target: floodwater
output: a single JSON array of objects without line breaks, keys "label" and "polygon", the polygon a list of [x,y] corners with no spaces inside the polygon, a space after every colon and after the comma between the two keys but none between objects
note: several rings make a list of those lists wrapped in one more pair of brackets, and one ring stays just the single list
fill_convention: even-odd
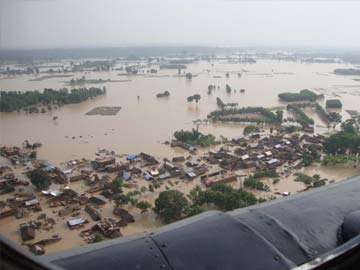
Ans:
[{"label": "floodwater", "polygon": [[[174,130],[194,128],[193,120],[205,119],[209,112],[217,108],[216,98],[220,97],[224,102],[238,102],[240,107],[249,106],[277,107],[287,105],[278,101],[277,95],[282,92],[295,92],[306,88],[324,94],[326,98],[340,98],[343,103],[342,113],[344,118],[349,117],[345,110],[357,110],[360,99],[360,82],[354,82],[352,76],[337,76],[331,73],[336,68],[353,67],[341,64],[308,64],[288,62],[259,60],[256,64],[231,64],[223,62],[200,62],[188,65],[187,71],[197,75],[190,81],[177,75],[177,70],[162,70],[155,76],[117,76],[118,72],[93,72],[89,74],[75,74],[73,78],[79,78],[84,75],[89,79],[132,80],[128,82],[113,82],[88,86],[106,86],[108,94],[79,104],[68,105],[44,114],[8,113],[0,113],[0,145],[18,146],[26,139],[32,142],[40,142],[44,145],[38,150],[38,158],[47,160],[51,163],[58,165],[65,161],[80,158],[94,159],[96,151],[104,148],[121,154],[145,152],[155,156],[160,160],[165,157],[170,158],[188,153],[180,149],[172,148],[162,143],[171,140]],[[45,203],[41,203],[45,214],[56,219],[54,230],[37,232],[36,240],[47,238],[58,233],[64,240],[45,247],[47,252],[54,252],[87,244],[79,235],[80,231],[67,229],[66,221],[69,217],[61,218]],[[69,78],[55,78],[38,81],[29,81],[35,76],[20,76],[15,78],[0,78],[0,90],[41,90],[45,88],[61,89]],[[142,232],[162,225],[161,220],[151,211],[142,214],[133,206],[127,208],[137,221],[121,229],[123,236]],[[310,175],[319,174],[330,181],[337,181],[359,173],[359,168],[342,166],[338,167],[320,167],[316,165],[301,169],[304,173]],[[218,139],[221,135],[229,138],[236,138],[242,136],[244,124],[216,123],[200,124],[200,132],[214,134]],[[192,181],[185,181],[178,179],[164,180],[162,186],[154,192],[145,192],[138,199],[149,201],[152,205],[160,192],[169,188],[177,189],[187,194],[195,185],[200,184],[200,179],[196,178]],[[294,175],[280,177],[279,184],[273,185],[271,179],[263,181],[270,186],[271,192],[252,191],[258,196],[268,198],[276,192],[288,192],[295,193],[306,188],[303,183],[293,181]],[[22,219],[10,217],[1,220],[0,233],[17,243],[21,243],[19,224],[36,219],[38,213],[34,213]],[[84,114],[96,106],[122,106],[121,112],[114,116],[88,116]],[[329,131],[324,124],[310,108],[305,110],[315,121],[317,134]],[[113,203],[108,202],[100,211],[104,217],[112,217]],[[80,181],[68,185],[81,194],[87,187]],[[199,103],[188,104],[186,97],[197,93],[201,95]],[[171,94],[169,98],[156,99],[156,94],[168,90]],[[90,221],[84,229],[90,228],[95,223],[83,210],[81,215]],[[207,94],[209,84],[221,86],[210,95]],[[149,184],[142,179],[134,179],[139,188]],[[225,90],[226,83],[237,91],[229,95]],[[252,171],[240,170],[237,175],[246,175]],[[0,164],[5,165],[9,162],[0,158]],[[241,179],[233,185],[241,186]],[[230,78],[225,77],[225,72],[230,72]],[[239,89],[246,89],[245,93],[240,93]],[[53,120],[53,116],[58,116],[58,120]],[[8,195],[2,195],[4,201]],[[18,175],[21,170],[14,170]],[[217,79],[212,76],[222,76]],[[41,201],[45,199],[38,195]],[[242,77],[237,76],[241,71]],[[218,169],[214,167],[209,171]]]},{"label": "floodwater", "polygon": [[[220,97],[224,102],[237,102],[240,106],[259,106],[270,107],[287,105],[278,101],[277,94],[286,91],[295,92],[305,88],[311,89],[324,94],[327,99],[339,96],[344,105],[342,111],[345,118],[349,117],[344,111],[348,109],[356,110],[360,99],[360,83],[353,81],[353,77],[338,76],[331,73],[335,68],[352,67],[342,64],[307,64],[291,62],[259,60],[256,64],[231,64],[224,62],[200,62],[189,65],[186,71],[198,75],[190,81],[183,77],[177,76],[177,70],[162,70],[155,76],[117,76],[118,71],[104,72],[93,72],[89,74],[75,74],[74,78],[79,78],[84,75],[89,79],[108,79],[119,80],[130,79],[130,82],[112,82],[87,86],[106,86],[108,94],[79,104],[67,105],[59,109],[43,114],[9,113],[0,113],[0,145],[20,145],[26,138],[31,142],[40,142],[44,145],[39,151],[39,157],[55,164],[68,160],[85,157],[91,158],[98,149],[106,148],[120,153],[133,153],[146,152],[160,157],[177,155],[177,151],[162,143],[171,140],[173,132],[180,129],[190,129],[194,127],[193,120],[205,119],[208,113],[217,108],[216,97]],[[55,78],[38,81],[28,81],[35,76],[21,76],[14,78],[0,78],[0,90],[41,90],[45,88],[61,89],[69,78]],[[200,131],[204,133],[212,133],[218,137],[221,135],[230,138],[241,136],[244,124],[214,123],[200,125]],[[84,114],[96,106],[122,106],[121,112],[114,116],[88,116]],[[190,104],[186,101],[187,96],[198,93],[202,96],[198,104],[194,103]],[[220,87],[211,95],[207,95],[207,88],[210,83]],[[168,90],[171,94],[169,98],[156,98],[156,94]],[[225,90],[227,83],[237,92],[228,95]],[[317,125],[324,126],[320,119],[315,117]],[[328,130],[320,127],[315,131],[324,132]],[[230,72],[230,78],[225,77],[225,72]],[[240,72],[243,74],[240,79],[236,73]],[[240,93],[239,89],[245,89],[246,93]],[[58,120],[54,121],[52,116],[58,116]]]}]

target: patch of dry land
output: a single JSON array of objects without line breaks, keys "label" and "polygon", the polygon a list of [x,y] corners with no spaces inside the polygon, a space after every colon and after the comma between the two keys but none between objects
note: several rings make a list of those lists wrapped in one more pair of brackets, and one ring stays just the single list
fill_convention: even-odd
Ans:
[{"label": "patch of dry land", "polygon": [[88,115],[103,115],[107,116],[116,115],[121,109],[121,107],[98,107],[94,108],[85,114]]}]

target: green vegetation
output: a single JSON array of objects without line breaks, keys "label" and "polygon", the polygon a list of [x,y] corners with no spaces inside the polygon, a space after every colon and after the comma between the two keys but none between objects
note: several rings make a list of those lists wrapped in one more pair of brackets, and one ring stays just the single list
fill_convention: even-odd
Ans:
[{"label": "green vegetation", "polygon": [[198,102],[201,98],[202,97],[198,94],[195,94],[195,95],[187,97],[187,101],[191,103],[194,99],[197,104]]},{"label": "green vegetation", "polygon": [[313,183],[312,188],[314,188],[322,186],[326,184],[326,181],[323,179],[319,180],[315,180]]},{"label": "green vegetation", "polygon": [[116,115],[121,109],[121,107],[114,107],[102,106],[100,107],[96,107],[87,112],[86,115],[92,116],[95,115],[109,116]]},{"label": "green vegetation", "polygon": [[194,216],[207,210],[206,205],[211,204],[215,205],[219,209],[227,211],[256,204],[258,201],[254,195],[242,189],[237,190],[223,183],[215,183],[209,188],[203,191],[199,185],[193,188],[188,196],[190,200],[187,200],[184,194],[176,190],[169,190],[161,192],[155,202],[155,212],[161,216],[166,223],[172,222],[185,217]]},{"label": "green vegetation", "polygon": [[229,95],[230,94],[232,90],[230,86],[231,85],[226,84],[226,91]]},{"label": "green vegetation", "polygon": [[294,181],[299,182],[303,182],[304,184],[309,185],[313,183],[314,182],[314,178],[310,176],[300,173],[295,173],[296,179],[295,177]]},{"label": "green vegetation", "polygon": [[101,233],[96,232],[95,234],[94,232],[93,238],[93,242],[95,243],[100,242],[106,239],[104,237]]},{"label": "green vegetation", "polygon": [[352,119],[342,123],[342,131],[332,135],[326,138],[323,143],[324,149],[326,153],[335,155],[338,154],[342,154],[355,155],[359,153],[360,145],[360,137],[357,133],[357,123]]},{"label": "green vegetation", "polygon": [[243,131],[244,136],[245,135],[249,135],[247,134],[253,133],[260,132],[260,128],[256,126],[252,125],[248,125],[250,126],[246,126]]},{"label": "green vegetation", "polygon": [[322,161],[322,165],[327,166],[332,166],[338,164],[343,164],[349,162],[354,162],[356,161],[356,157],[343,154],[331,155],[331,154],[325,156]]},{"label": "green vegetation", "polygon": [[37,152],[36,151],[32,151],[29,156],[31,160],[32,159],[36,159],[37,157]]},{"label": "green vegetation", "polygon": [[280,182],[280,178],[274,178],[273,180],[273,184],[276,184]]},{"label": "green vegetation", "polygon": [[291,104],[290,103],[287,107],[288,110],[292,112],[296,120],[301,126],[306,127],[307,127],[314,124],[314,120],[306,115],[298,106],[295,106]]},{"label": "green vegetation", "polygon": [[219,108],[224,109],[225,108],[225,104],[218,96],[217,99],[217,104]]},{"label": "green vegetation", "polygon": [[279,99],[289,102],[300,101],[315,101],[318,99],[323,97],[323,95],[318,95],[315,93],[307,89],[303,89],[305,90],[302,90],[298,93],[282,93],[278,95]]},{"label": "green vegetation", "polygon": [[232,107],[237,107],[238,105],[238,103],[232,102],[230,103],[226,103],[225,106]]},{"label": "green vegetation", "polygon": [[208,95],[211,95],[213,90],[216,90],[216,86],[215,85],[211,85],[211,83],[208,87]]},{"label": "green vegetation", "polygon": [[331,112],[328,114],[328,118],[331,123],[340,123],[342,119],[342,117],[339,113],[335,112]]},{"label": "green vegetation", "polygon": [[356,69],[350,68],[346,69],[346,68],[343,69],[339,68],[341,69],[335,69],[334,72],[336,75],[353,75],[351,76],[356,75],[354,76],[359,75],[360,75],[360,69]]},{"label": "green vegetation", "polygon": [[350,133],[342,131],[342,132],[337,133],[325,139],[324,144],[324,148],[326,153],[333,154],[356,154],[359,152],[360,142],[360,136],[354,133]]},{"label": "green vegetation", "polygon": [[73,65],[73,67],[71,71],[75,72],[82,71],[82,69],[87,68],[85,69],[90,69],[94,68],[97,71],[109,71],[111,67],[113,67],[115,63],[115,61],[113,60],[96,60],[92,61],[87,61],[77,64]]},{"label": "green vegetation", "polygon": [[163,218],[166,223],[172,222],[182,218],[184,214],[184,212],[188,205],[188,202],[186,198],[180,191],[174,190],[168,190],[160,193],[158,198],[155,201],[155,206],[154,211]]},{"label": "green vegetation", "polygon": [[101,79],[86,79],[85,76],[83,76],[79,79],[75,79],[73,78],[67,83],[72,86],[87,84],[98,84],[110,82],[117,82],[110,79],[108,79],[104,80],[100,78]]},{"label": "green vegetation", "polygon": [[188,208],[187,208],[185,212],[187,217],[189,217],[194,216],[206,211],[206,208],[203,207],[198,205],[193,205]]},{"label": "green vegetation", "polygon": [[[65,88],[58,90],[48,89],[44,89],[43,93],[36,91],[28,91],[24,92],[16,91],[0,91],[0,112],[9,112],[18,111],[26,107],[32,106],[40,104],[45,105],[54,104],[61,105],[66,104],[79,103],[88,99],[101,95],[105,94],[106,90],[99,88],[85,88],[73,89],[69,91],[67,88]],[[32,110],[28,111],[32,113]]]},{"label": "green vegetation", "polygon": [[261,107],[245,107],[241,108],[232,108],[212,111],[207,117],[216,120],[226,122],[241,122],[270,123],[276,124],[280,123],[278,118],[276,114],[265,108]]},{"label": "green vegetation", "polygon": [[269,186],[268,186],[257,179],[255,179],[251,177],[246,177],[244,181],[244,186],[248,188],[253,189],[264,191],[268,191],[270,190]]},{"label": "green vegetation", "polygon": [[341,108],[342,106],[342,104],[340,100],[338,99],[328,99],[330,100],[326,100],[326,108]]},{"label": "green vegetation", "polygon": [[320,159],[320,152],[319,154],[317,147],[313,145],[309,145],[304,151],[302,159],[303,165],[306,167],[311,165],[315,162],[318,162]]},{"label": "green vegetation", "polygon": [[227,211],[255,204],[257,203],[257,199],[253,194],[246,191],[242,189],[235,189],[223,183],[215,183],[209,188],[204,191],[197,185],[190,193],[190,197],[194,205],[201,206],[205,204],[213,204],[219,208]]},{"label": "green vegetation", "polygon": [[28,177],[29,177],[32,184],[39,190],[43,190],[48,188],[51,184],[51,178],[41,169],[36,169],[28,173]]},{"label": "green vegetation", "polygon": [[143,213],[147,211],[151,208],[151,204],[149,202],[145,201],[140,201],[136,203],[136,207],[141,210],[141,213]]},{"label": "green vegetation", "polygon": [[157,98],[168,97],[170,96],[170,92],[169,91],[165,91],[162,93],[158,93],[156,96]]},{"label": "green vegetation", "polygon": [[201,133],[194,129],[191,130],[193,131],[186,131],[182,130],[174,132],[174,137],[178,140],[185,143],[195,146],[207,147],[211,145],[215,144],[215,138],[216,137],[211,134],[205,135]]},{"label": "green vegetation", "polygon": [[277,118],[279,123],[281,123],[283,120],[283,111],[281,110],[277,110],[276,113]]},{"label": "green vegetation", "polygon": [[15,191],[15,187],[12,185],[8,183],[7,183],[1,187],[0,191],[0,195],[9,193]]},{"label": "green vegetation", "polygon": [[265,191],[269,191],[270,190],[269,186],[268,186],[260,181],[260,179],[267,177],[269,177],[273,178],[278,177],[278,175],[275,170],[267,170],[263,171],[257,171],[250,175],[244,179],[244,186],[253,189]]},{"label": "green vegetation", "polygon": [[324,122],[328,124],[329,122],[329,116],[328,114],[319,103],[316,102],[315,105],[316,112],[317,112],[319,116]]},{"label": "green vegetation", "polygon": [[111,188],[115,193],[119,193],[122,192],[122,188],[123,182],[121,178],[117,177],[116,178],[112,180],[111,187]]},{"label": "green vegetation", "polygon": [[319,187],[325,185],[326,183],[325,179],[320,179],[320,175],[317,175],[317,174],[312,177],[301,173],[297,173],[295,174],[296,178],[293,180],[297,182],[302,182],[309,187],[306,189]]}]

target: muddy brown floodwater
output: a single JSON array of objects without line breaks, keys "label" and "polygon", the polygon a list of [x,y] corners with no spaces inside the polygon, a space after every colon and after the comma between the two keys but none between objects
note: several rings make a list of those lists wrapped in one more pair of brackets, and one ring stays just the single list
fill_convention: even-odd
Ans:
[{"label": "muddy brown floodwater", "polygon": [[[199,75],[190,81],[177,76],[177,70],[160,70],[157,77],[137,76],[128,77],[117,76],[118,72],[95,72],[85,75],[87,79],[130,79],[130,82],[114,82],[94,85],[107,87],[107,94],[79,104],[69,105],[45,114],[0,113],[0,145],[18,145],[26,139],[40,142],[44,145],[39,152],[39,157],[50,161],[55,164],[75,158],[88,157],[101,148],[111,149],[119,153],[131,153],[148,152],[156,156],[175,156],[174,150],[162,144],[165,140],[170,140],[174,131],[182,128],[187,129],[194,127],[193,120],[206,118],[208,113],[217,108],[216,97],[220,97],[224,102],[237,102],[241,106],[257,106],[272,107],[285,105],[278,101],[277,94],[286,91],[298,91],[305,88],[311,89],[325,94],[325,97],[334,97],[334,93],[338,93],[344,105],[342,111],[349,109],[357,110],[360,99],[360,83],[354,83],[352,76],[338,76],[330,73],[335,69],[346,66],[339,64],[307,64],[287,62],[259,60],[256,64],[232,64],[220,62],[209,63],[203,62],[188,65],[187,71]],[[21,76],[14,79],[0,78],[0,90],[42,90],[47,87],[57,89],[65,86],[66,78],[55,78],[38,81],[28,81],[35,76]],[[205,124],[199,127],[203,133],[212,133],[217,136],[238,137],[242,134],[243,124]],[[122,106],[121,112],[114,116],[88,116],[84,114],[96,106]],[[199,92],[201,99],[198,104],[187,104],[186,97]],[[209,83],[221,86],[211,95],[206,94]],[[169,98],[156,98],[156,94],[168,90],[171,94]],[[237,90],[235,93],[228,95],[225,90],[226,83]],[[235,72],[230,74],[230,78],[225,78],[226,71]],[[237,72],[247,71],[238,79]],[[316,124],[325,126],[317,117]],[[85,74],[75,74],[76,79]],[[245,93],[240,93],[239,89],[246,89]],[[58,120],[54,121],[52,116],[58,116]],[[345,87],[351,84],[359,87]],[[318,128],[319,133],[325,130]],[[213,76],[222,76],[214,79]],[[346,112],[343,117],[348,117]]]},{"label": "muddy brown floodwater", "polygon": [[[360,99],[360,83],[352,81],[352,76],[337,76],[331,73],[335,68],[352,67],[344,64],[308,64],[288,62],[260,60],[255,64],[231,64],[219,61],[210,63],[200,62],[189,65],[186,71],[198,75],[190,81],[176,75],[178,70],[160,70],[157,76],[117,76],[118,71],[85,73],[86,79],[132,80],[125,82],[115,82],[93,85],[107,87],[107,94],[79,104],[68,105],[44,114],[0,113],[0,145],[19,146],[26,139],[32,142],[40,142],[44,145],[38,150],[38,157],[63,168],[62,162],[74,159],[85,158],[94,159],[97,151],[103,148],[114,151],[118,154],[146,152],[161,160],[165,157],[171,158],[175,156],[188,154],[182,150],[164,145],[163,142],[170,141],[174,131],[181,129],[190,129],[194,127],[193,120],[205,119],[209,112],[217,108],[216,98],[220,97],[224,102],[237,102],[240,106],[255,106],[274,107],[287,105],[278,101],[277,95],[282,92],[295,92],[307,88],[324,94],[326,98],[339,97],[343,103],[342,114],[345,119],[350,117],[344,110],[357,110]],[[57,223],[53,231],[42,231],[37,234],[36,239],[42,239],[58,233],[64,240],[46,247],[47,252],[58,251],[86,244],[77,230],[70,231],[66,225],[66,219],[53,214],[46,204],[42,204],[45,213],[55,217]],[[42,90],[47,87],[57,89],[64,87],[66,78],[54,78],[37,81],[30,81],[35,76],[20,76],[16,78],[0,78],[0,90]],[[136,222],[121,229],[123,236],[141,232],[160,226],[161,222],[152,211],[141,214],[138,209],[129,207],[130,212],[134,215]],[[352,167],[327,167],[311,166],[302,170],[308,175],[319,174],[324,178],[337,181],[359,173],[359,169]],[[200,132],[231,138],[239,138],[242,134],[245,124],[212,123],[200,125]],[[36,213],[17,221],[13,216],[1,220],[0,233],[20,244],[19,224],[38,217]],[[267,197],[277,192],[289,191],[295,193],[305,188],[304,184],[293,181],[294,177],[281,177],[279,184],[273,185],[271,180],[263,180],[272,188],[270,193],[255,192],[259,196]],[[147,192],[140,197],[153,204],[157,195],[169,185],[186,193],[201,182],[198,178],[192,181],[172,180],[172,186],[167,179],[161,187],[153,193]],[[97,106],[122,106],[120,112],[114,116],[88,116],[84,114]],[[316,123],[315,133],[324,133],[328,131],[323,122],[313,113],[309,111]],[[104,216],[112,216],[113,205],[109,202],[101,210]],[[197,93],[202,96],[198,104],[186,102],[187,97]],[[80,191],[85,189],[85,184],[78,182],[69,184],[70,188]],[[156,98],[157,93],[170,91],[170,98]],[[211,95],[207,94],[209,84],[220,86]],[[228,95],[225,89],[227,83],[237,92]],[[142,179],[135,179],[140,188],[149,184]],[[75,74],[74,78],[80,78],[83,74]],[[225,77],[225,72],[230,72],[230,78]],[[249,171],[238,171],[239,176]],[[5,165],[5,161],[1,158],[0,165]],[[240,93],[239,89],[246,89],[245,93]],[[241,79],[236,75],[242,71]],[[234,185],[241,186],[241,180]],[[85,218],[92,219],[85,213]],[[5,194],[1,199],[7,199]],[[58,119],[52,120],[55,115]]]}]

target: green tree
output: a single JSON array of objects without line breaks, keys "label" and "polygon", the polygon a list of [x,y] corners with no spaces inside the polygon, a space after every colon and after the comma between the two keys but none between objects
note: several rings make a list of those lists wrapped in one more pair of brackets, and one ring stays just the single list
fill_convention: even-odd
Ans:
[{"label": "green tree", "polygon": [[230,86],[231,85],[226,84],[226,92],[230,94],[232,90]]},{"label": "green tree", "polygon": [[193,97],[193,98],[196,102],[197,104],[198,102],[201,98],[202,97],[198,94],[195,94]]},{"label": "green tree", "polygon": [[34,169],[36,170],[31,171],[28,176],[29,176],[31,182],[36,188],[40,190],[47,189],[51,184],[51,179],[43,170],[39,169]]},{"label": "green tree", "polygon": [[183,216],[184,212],[184,211],[188,205],[188,202],[184,195],[180,191],[174,190],[167,190],[169,191],[164,191],[160,193],[158,198],[155,201],[155,206],[154,211],[162,217],[166,223],[170,223],[171,222],[179,219]]},{"label": "green tree", "polygon": [[194,97],[193,96],[189,96],[188,98],[187,96],[187,101],[191,103],[194,99]]}]

